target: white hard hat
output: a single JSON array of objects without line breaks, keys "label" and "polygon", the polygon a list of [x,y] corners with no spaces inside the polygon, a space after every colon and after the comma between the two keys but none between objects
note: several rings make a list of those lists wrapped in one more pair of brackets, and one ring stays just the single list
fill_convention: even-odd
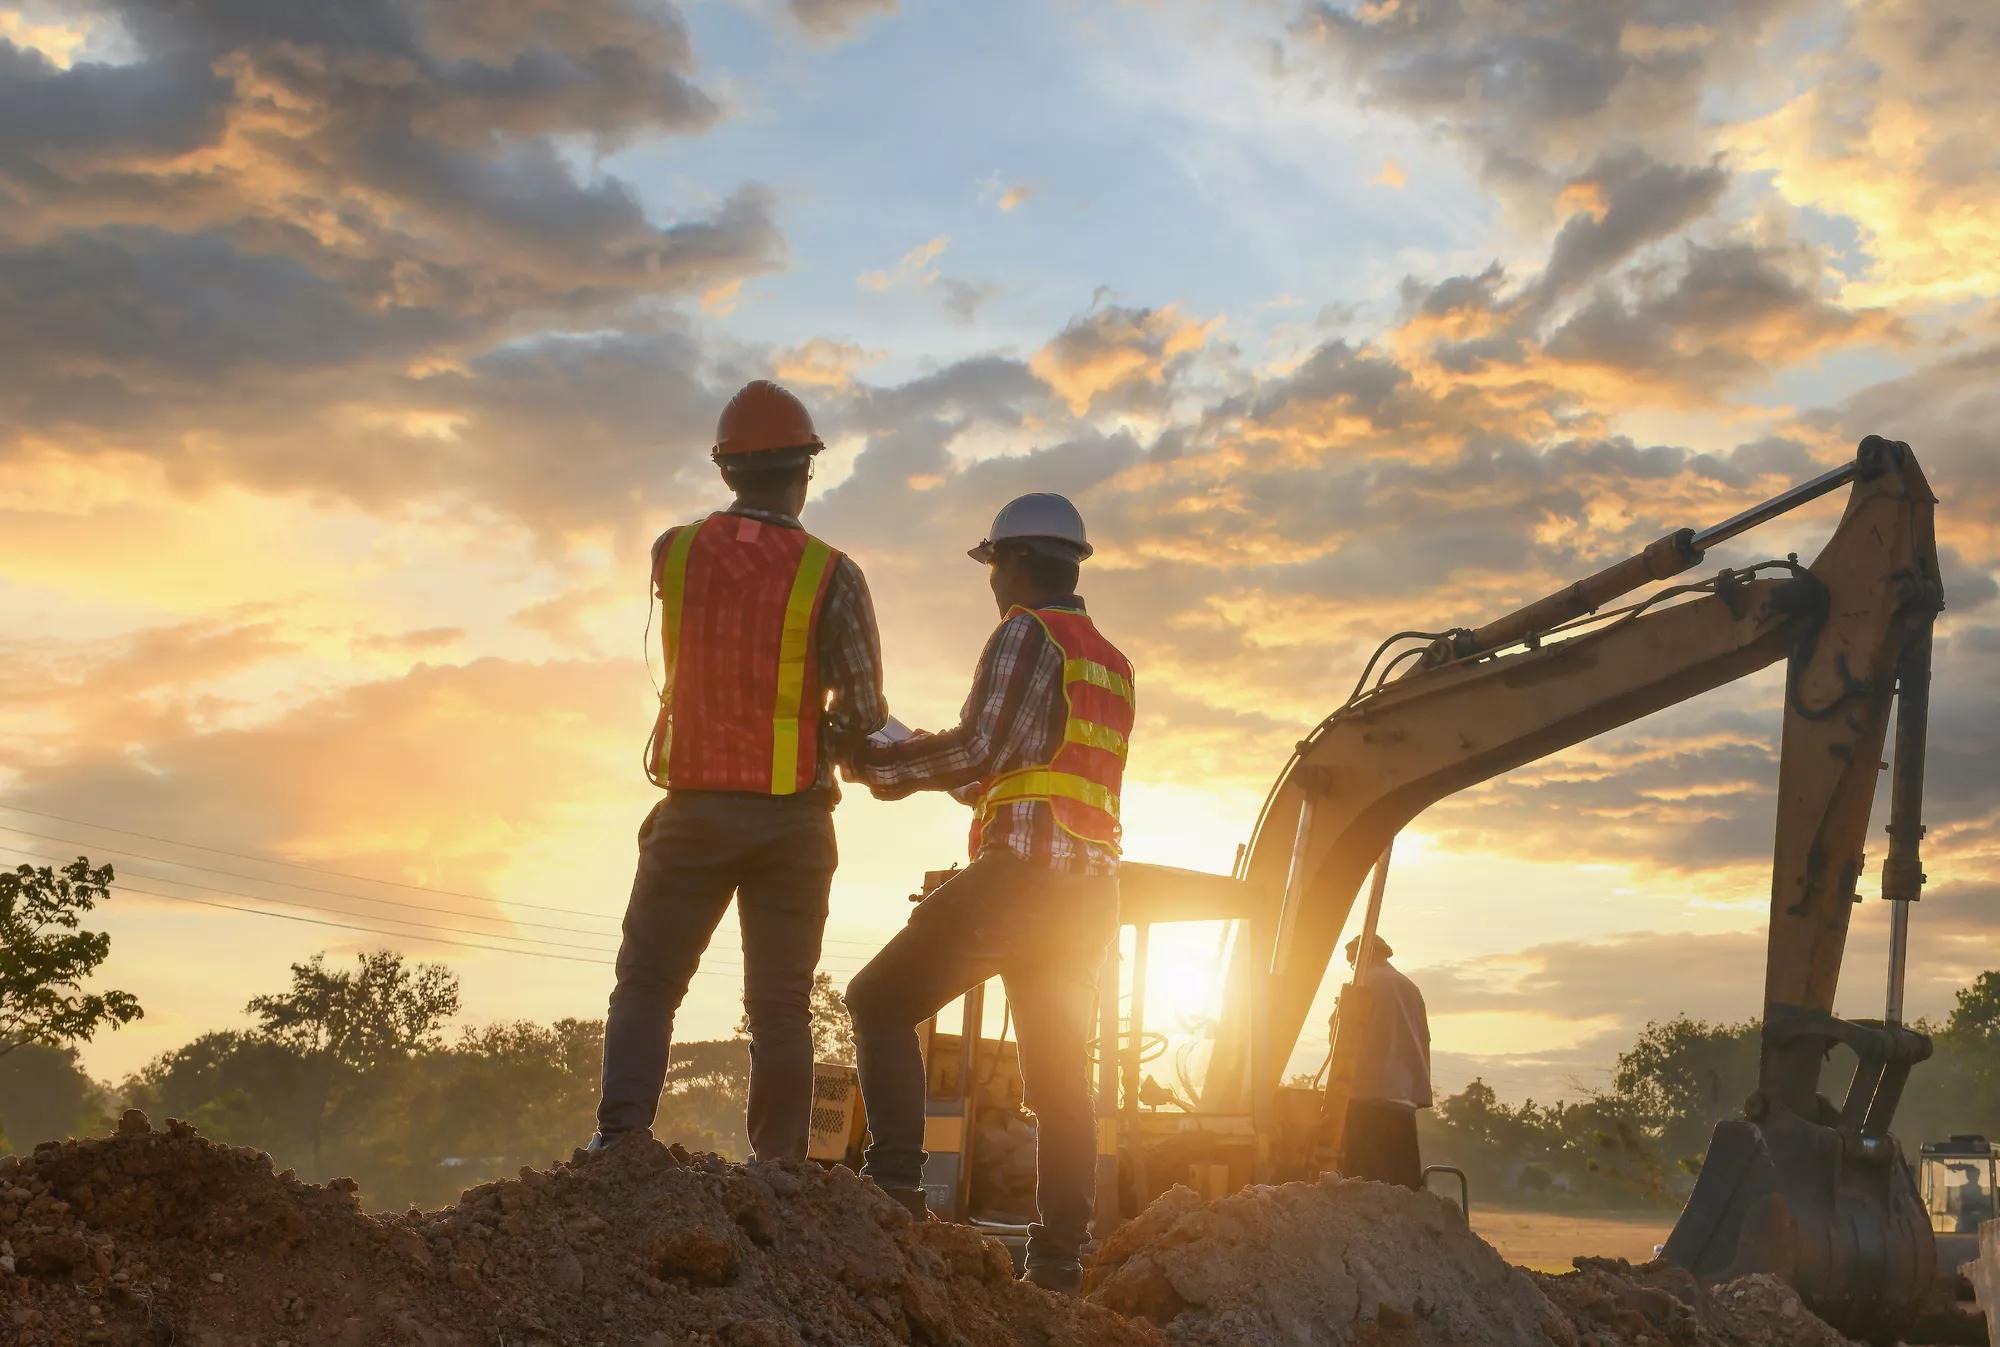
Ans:
[{"label": "white hard hat", "polygon": [[1019,541],[1034,546],[1036,550],[1068,560],[1082,561],[1092,554],[1081,515],[1066,497],[1052,493],[1031,493],[1012,500],[998,512],[986,538],[967,554],[976,561],[987,564],[993,560],[995,544],[1006,541]]}]

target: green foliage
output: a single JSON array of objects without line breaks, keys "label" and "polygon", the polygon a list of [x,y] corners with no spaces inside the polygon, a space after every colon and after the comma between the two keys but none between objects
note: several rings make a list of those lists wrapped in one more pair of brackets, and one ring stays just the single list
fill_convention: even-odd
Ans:
[{"label": "green foliage", "polygon": [[0,874],[0,1058],[28,1043],[62,1046],[91,1038],[99,1027],[124,1025],[143,1014],[135,997],[124,991],[85,993],[81,985],[109,957],[110,935],[81,929],[82,917],[110,896],[111,866],[94,868],[81,856],[58,871],[24,865]]},{"label": "green foliage", "polygon": [[1956,1003],[1943,1032],[1954,1037],[1984,1044],[2000,1044],[2000,971],[1982,972],[1971,984],[1957,991]]},{"label": "green foliage", "polygon": [[[257,1146],[312,1180],[351,1175],[371,1205],[445,1204],[467,1186],[567,1156],[591,1131],[603,1050],[603,1022],[567,1018],[550,1025],[516,1022],[467,1028],[447,1043],[443,1024],[459,1005],[456,980],[438,964],[413,967],[385,951],[360,956],[351,968],[331,968],[322,957],[293,966],[289,989],[252,1000],[255,1031],[209,1033],[153,1060],[122,1086],[123,1103],[159,1116],[183,1117],[220,1141]],[[734,1156],[746,1155],[747,1044],[734,1040],[676,1043],[654,1132],[665,1139]],[[818,1030],[838,1050],[837,1030]]]},{"label": "green foliage", "polygon": [[1613,1082],[1615,1096],[1626,1103],[1670,1164],[1704,1155],[1715,1124],[1739,1114],[1742,1103],[1756,1084],[1760,1027],[1754,1019],[1731,1025],[1713,1025],[1682,1016],[1663,1022],[1649,1022],[1633,1046],[1619,1056]]},{"label": "green foliage", "polygon": [[1640,1204],[1660,1199],[1666,1186],[1643,1120],[1626,1100],[1610,1095],[1588,1096],[1580,1102],[1505,1104],[1488,1083],[1476,1078],[1458,1093],[1439,1100],[1431,1115],[1419,1114],[1420,1143],[1429,1162],[1455,1164],[1466,1170],[1475,1190],[1542,1201],[1568,1200],[1594,1206]]},{"label": "green foliage", "polygon": [[309,1057],[318,1057],[352,1070],[368,1070],[438,1043],[444,1023],[461,1008],[458,980],[444,965],[434,963],[408,969],[401,954],[385,949],[357,955],[354,971],[329,970],[323,954],[291,967],[292,985],[289,992],[252,998],[245,1010],[259,1018],[261,1035]]},{"label": "green foliage", "polygon": [[105,1090],[82,1069],[76,1049],[28,1043],[0,1059],[0,1154],[7,1151],[6,1137],[11,1136],[30,1146],[39,1140],[91,1133],[102,1129],[108,1120],[109,1100]]},{"label": "green foliage", "polygon": [[[257,1038],[288,1051],[304,1069],[296,1104],[304,1111],[307,1133],[306,1153],[315,1176],[322,1174],[329,1157],[326,1141],[329,1119],[352,1111],[380,1088],[380,1081],[401,1076],[411,1055],[433,1048],[441,1041],[444,1023],[461,1007],[457,977],[440,963],[408,968],[402,955],[386,949],[357,955],[354,970],[329,969],[323,954],[291,967],[292,983],[288,992],[252,998],[245,1010],[259,1019]],[[339,1130],[344,1141],[351,1135],[352,1121]]]}]

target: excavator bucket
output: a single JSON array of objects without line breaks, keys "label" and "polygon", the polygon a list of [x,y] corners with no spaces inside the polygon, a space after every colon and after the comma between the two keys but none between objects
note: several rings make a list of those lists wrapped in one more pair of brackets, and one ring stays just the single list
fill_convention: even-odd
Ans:
[{"label": "excavator bucket", "polygon": [[1843,1332],[1866,1341],[1890,1342],[1915,1318],[1935,1274],[1935,1241],[1921,1206],[1910,1167],[1893,1144],[1880,1156],[1848,1155],[1837,1130],[1787,1116],[1762,1124],[1737,1119],[1717,1125],[1699,1180],[1664,1249],[1664,1257],[1706,1279],[1767,1272],[1794,1286],[1811,1309]]},{"label": "excavator bucket", "polygon": [[1816,1062],[1834,1040],[1845,1042],[1859,1053],[1859,1064],[1843,1108],[1812,1096],[1813,1121],[1773,1101],[1771,1090],[1760,1088],[1746,1105],[1746,1117],[1717,1125],[1697,1183],[1663,1251],[1663,1258],[1708,1280],[1768,1272],[1793,1286],[1812,1311],[1852,1338],[1891,1343],[1921,1312],[1935,1280],[1936,1245],[1910,1166],[1887,1127],[1911,1066],[1930,1054],[1928,1037],[1900,1027],[1838,1021],[1829,1016],[1794,1015],[1766,1027],[1766,1053],[1780,1068]]}]

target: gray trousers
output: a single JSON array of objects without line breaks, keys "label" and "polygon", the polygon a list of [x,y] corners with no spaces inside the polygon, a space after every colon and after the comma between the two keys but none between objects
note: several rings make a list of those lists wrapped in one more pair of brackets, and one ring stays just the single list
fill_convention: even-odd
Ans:
[{"label": "gray trousers", "polygon": [[648,1129],[654,1120],[667,1071],[673,1022],[712,935],[735,895],[744,957],[743,999],[750,1036],[748,1134],[758,1159],[805,1159],[809,1137],[813,1065],[810,1002],[837,855],[831,812],[824,798],[680,792],[657,803],[640,830],[638,866],[626,915],[607,1020],[598,1128],[605,1133]]},{"label": "gray trousers", "polygon": [[1094,1107],[1087,1056],[1098,968],[1118,926],[1116,878],[1065,874],[1020,860],[1005,851],[986,853],[918,904],[907,925],[852,981],[847,991],[870,1138],[863,1172],[884,1187],[914,1188],[922,1181],[926,1081],[916,1026],[961,993],[995,975],[1002,976],[1018,1035],[1025,1103],[1037,1118],[1037,1223],[1030,1228],[1029,1257],[1034,1260],[1073,1258],[1086,1240],[1094,1203],[1096,1157]]}]

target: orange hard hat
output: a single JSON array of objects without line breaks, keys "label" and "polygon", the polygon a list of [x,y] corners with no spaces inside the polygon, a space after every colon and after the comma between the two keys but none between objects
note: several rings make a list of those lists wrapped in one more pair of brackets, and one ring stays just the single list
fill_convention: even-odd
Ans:
[{"label": "orange hard hat", "polygon": [[726,405],[719,418],[711,457],[718,462],[779,466],[804,461],[826,447],[815,431],[811,416],[799,398],[775,382],[759,379],[746,384]]}]

